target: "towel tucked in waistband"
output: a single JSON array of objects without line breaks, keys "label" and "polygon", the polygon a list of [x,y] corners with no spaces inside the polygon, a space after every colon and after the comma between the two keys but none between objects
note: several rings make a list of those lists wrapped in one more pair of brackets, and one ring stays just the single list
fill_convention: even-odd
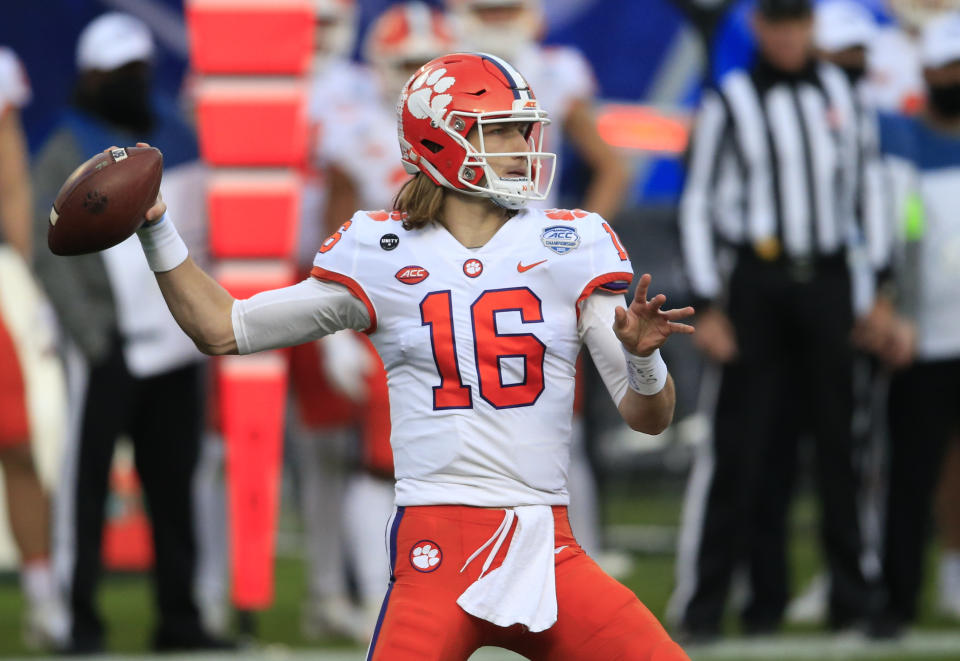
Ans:
[{"label": "towel tucked in waistband", "polygon": [[[505,510],[504,518],[496,532],[466,562],[461,572],[488,546],[493,545],[485,561],[479,578],[460,595],[457,602],[466,612],[502,627],[520,623],[532,632],[539,632],[548,629],[556,622],[557,616],[554,564],[555,560],[554,547],[555,540],[553,510],[549,505],[515,507]],[[488,572],[491,563],[508,535],[515,519],[516,528],[503,561],[499,567]]]}]

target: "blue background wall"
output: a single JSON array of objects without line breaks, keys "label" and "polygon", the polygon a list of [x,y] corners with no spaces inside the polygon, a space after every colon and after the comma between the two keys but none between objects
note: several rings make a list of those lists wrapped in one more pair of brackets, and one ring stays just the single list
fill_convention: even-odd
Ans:
[{"label": "blue background wall", "polygon": [[[182,0],[40,0],[5,3],[0,29],[0,45],[12,46],[24,63],[33,86],[34,101],[23,113],[31,148],[36,148],[55,121],[58,111],[68,101],[75,77],[74,50],[77,36],[85,24],[102,12],[120,7],[147,17],[157,30],[161,49],[158,65],[159,84],[167,93],[176,94],[186,65]],[[681,17],[666,0],[548,0],[550,26],[547,40],[553,43],[576,44],[595,65],[602,97],[639,101],[661,63],[667,46],[681,25]],[[393,0],[359,0],[362,27]]]}]

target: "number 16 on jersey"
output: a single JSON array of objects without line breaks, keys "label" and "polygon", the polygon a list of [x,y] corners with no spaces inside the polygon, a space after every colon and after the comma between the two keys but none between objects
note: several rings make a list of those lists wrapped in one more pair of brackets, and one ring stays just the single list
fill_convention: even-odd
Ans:
[{"label": "number 16 on jersey", "polygon": [[[471,305],[472,335],[480,397],[492,406],[499,409],[534,405],[544,389],[543,365],[546,345],[532,333],[502,334],[497,331],[496,320],[497,312],[518,311],[523,324],[543,323],[541,300],[527,287],[485,290]],[[433,357],[440,377],[440,386],[433,386],[433,406],[435,410],[473,408],[472,387],[464,384],[457,355],[457,341],[453,326],[453,299],[449,290],[428,293],[420,303],[422,325],[429,326]],[[515,358],[522,360],[524,376],[522,382],[505,385],[502,370],[502,359]]]}]

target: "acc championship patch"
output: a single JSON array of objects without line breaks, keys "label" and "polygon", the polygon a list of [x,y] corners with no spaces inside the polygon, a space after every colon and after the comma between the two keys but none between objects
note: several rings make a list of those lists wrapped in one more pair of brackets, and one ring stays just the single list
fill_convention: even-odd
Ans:
[{"label": "acc championship patch", "polygon": [[563,255],[577,248],[580,243],[580,237],[576,230],[567,225],[556,225],[545,228],[541,235],[541,241],[543,245],[554,252],[559,255]]}]

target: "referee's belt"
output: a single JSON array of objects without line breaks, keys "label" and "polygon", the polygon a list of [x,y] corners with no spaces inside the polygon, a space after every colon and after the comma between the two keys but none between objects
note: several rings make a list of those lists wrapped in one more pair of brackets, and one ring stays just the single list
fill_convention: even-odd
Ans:
[{"label": "referee's belt", "polygon": [[817,271],[847,269],[846,252],[842,250],[827,254],[789,255],[782,250],[778,239],[770,238],[758,241],[749,246],[741,246],[739,250],[740,258],[749,261],[785,270],[791,279],[797,282],[808,282],[813,278]]}]

